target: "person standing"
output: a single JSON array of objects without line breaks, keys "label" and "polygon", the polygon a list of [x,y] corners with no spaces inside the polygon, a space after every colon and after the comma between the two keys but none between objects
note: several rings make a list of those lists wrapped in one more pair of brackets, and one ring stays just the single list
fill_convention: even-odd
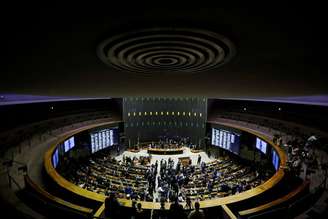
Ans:
[{"label": "person standing", "polygon": [[116,197],[115,193],[111,193],[110,196],[105,199],[105,216],[107,217],[114,218],[118,218],[120,214],[120,208],[121,206]]},{"label": "person standing", "polygon": [[190,210],[190,212],[193,208],[192,203],[190,197],[187,197],[186,200],[186,205],[184,207],[185,210]]},{"label": "person standing", "polygon": [[187,218],[185,213],[184,212],[183,206],[178,202],[178,198],[177,197],[173,200],[176,200],[170,205],[169,214],[169,219],[177,219],[175,218],[183,219]]},{"label": "person standing", "polygon": [[197,165],[200,165],[201,161],[201,158],[200,153],[198,156]]},{"label": "person standing", "polygon": [[140,203],[138,203],[137,206],[136,210],[136,214],[135,219],[144,219],[145,217],[145,213],[142,208],[142,204]]},{"label": "person standing", "polygon": [[155,219],[168,219],[168,212],[165,208],[165,200],[166,199],[162,198],[160,200],[160,206],[161,206],[159,210],[155,210],[154,214],[152,218]]},{"label": "person standing", "polygon": [[191,212],[190,213],[188,217],[188,219],[205,219],[205,215],[203,211],[203,210],[200,209],[200,205],[199,202],[195,202],[195,210],[194,210]]},{"label": "person standing", "polygon": [[117,155],[119,155],[120,149],[119,145],[117,145]]}]

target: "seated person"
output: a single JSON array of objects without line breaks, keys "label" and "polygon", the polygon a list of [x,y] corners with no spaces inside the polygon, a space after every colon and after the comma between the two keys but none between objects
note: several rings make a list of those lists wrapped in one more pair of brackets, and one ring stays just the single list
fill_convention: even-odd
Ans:
[{"label": "seated person", "polygon": [[131,195],[133,192],[132,188],[129,186],[127,186],[124,191],[126,195]]}]

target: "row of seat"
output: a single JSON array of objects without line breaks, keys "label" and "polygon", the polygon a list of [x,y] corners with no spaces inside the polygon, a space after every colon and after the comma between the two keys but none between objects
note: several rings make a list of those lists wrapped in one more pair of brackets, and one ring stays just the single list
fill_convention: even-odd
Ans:
[{"label": "row of seat", "polygon": [[[305,181],[284,195],[267,202],[261,203],[247,209],[237,211],[235,214],[240,218],[276,218],[280,215],[287,218],[291,213],[288,209],[289,205],[298,198],[302,197],[302,194],[307,194],[309,187],[309,181]],[[295,138],[299,135],[303,135],[304,133],[298,132],[296,128],[291,131],[290,127],[282,122],[276,121],[272,121],[268,118],[263,119],[259,117],[255,119],[251,115],[251,120],[247,119],[247,116],[237,115],[226,114],[222,115],[218,115],[216,118],[212,118],[212,121],[221,121],[223,117],[233,121],[235,120],[237,124],[241,125],[242,121],[247,121],[247,126],[253,125],[252,127],[259,129],[265,127],[267,127],[271,133],[277,133],[277,131],[285,135],[293,135]],[[288,130],[287,134],[282,131]]]},{"label": "row of seat", "polygon": [[[261,183],[261,179],[257,177],[255,173],[248,168],[234,162],[228,158],[220,162],[217,160],[207,165],[204,173],[197,167],[194,173],[192,173],[189,177],[193,179],[188,184],[184,186],[186,196],[190,197],[192,199],[197,199],[204,200],[210,198],[217,198],[224,197],[229,195],[233,195],[237,191],[233,191],[233,187],[240,186],[244,181],[247,185],[248,189],[255,187]],[[212,182],[212,188],[210,192],[208,188],[204,181],[205,178]],[[215,175],[214,171],[220,172],[221,177],[217,178],[213,176]],[[228,187],[223,188],[222,184]]]},{"label": "row of seat", "polygon": [[[140,197],[144,197],[147,190],[147,181],[145,178],[145,174],[149,166],[144,166],[140,165],[132,166],[119,162],[109,156],[108,154],[100,152],[92,157],[86,162],[82,164],[77,164],[76,168],[70,168],[70,172],[65,174],[63,173],[68,180],[88,190],[102,194],[108,195],[110,191],[116,191],[120,197],[124,198],[125,188],[129,187]],[[190,179],[188,183],[184,185],[181,190],[184,196],[193,199],[198,199],[202,200],[221,197],[233,194],[237,192],[234,188],[244,182],[248,184],[248,189],[259,185],[261,182],[250,169],[243,166],[227,157],[207,163],[203,172],[200,166],[195,166],[183,167],[187,177]],[[210,192],[206,184],[204,186],[204,178],[209,179],[213,186]],[[215,171],[219,171],[221,175],[220,177],[214,177]],[[223,189],[223,183],[226,187]],[[191,172],[191,167],[194,170]]]},{"label": "row of seat", "polygon": [[79,164],[74,168],[70,168],[71,171],[63,174],[68,180],[76,184],[85,189],[105,195],[108,195],[110,191],[115,191],[118,193],[118,197],[124,198],[125,188],[130,187],[134,192],[140,196],[144,193],[147,188],[147,182],[144,178],[147,170],[147,167],[139,165],[135,166],[132,166],[118,162],[105,153],[100,152],[95,156],[89,159],[83,164]]}]

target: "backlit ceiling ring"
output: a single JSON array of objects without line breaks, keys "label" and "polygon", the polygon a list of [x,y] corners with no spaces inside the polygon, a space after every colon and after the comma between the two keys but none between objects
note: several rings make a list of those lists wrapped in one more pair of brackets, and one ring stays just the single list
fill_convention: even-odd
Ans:
[{"label": "backlit ceiling ring", "polygon": [[97,54],[102,61],[112,67],[125,71],[148,75],[152,75],[155,73],[194,73],[206,71],[217,68],[227,63],[236,53],[233,43],[228,39],[220,34],[205,30],[185,28],[153,28],[151,29],[143,29],[116,35],[109,38],[100,43],[97,49]]}]

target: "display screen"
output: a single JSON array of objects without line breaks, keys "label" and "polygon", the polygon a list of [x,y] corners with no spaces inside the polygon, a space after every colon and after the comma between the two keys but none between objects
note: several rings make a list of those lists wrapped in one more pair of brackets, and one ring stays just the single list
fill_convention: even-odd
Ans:
[{"label": "display screen", "polygon": [[267,142],[264,141],[259,138],[256,138],[256,148],[258,149],[265,154],[266,154],[267,150]]},{"label": "display screen", "polygon": [[73,135],[72,137],[66,140],[63,145],[64,145],[64,152],[66,152],[73,148],[75,145],[75,140]]},{"label": "display screen", "polygon": [[212,145],[221,147],[222,148],[230,151],[236,154],[240,153],[239,152],[239,149],[240,135],[227,130],[221,129],[212,128]]},{"label": "display screen", "polygon": [[279,165],[279,157],[275,150],[272,150],[272,163],[276,171],[277,169],[278,171]]},{"label": "display screen", "polygon": [[104,129],[90,133],[91,143],[91,152],[93,153],[95,152],[103,149],[109,147],[118,143],[118,128],[114,128],[112,129]]},{"label": "display screen", "polygon": [[56,148],[53,154],[52,159],[52,163],[55,169],[58,165],[59,161],[59,155],[58,148]]}]

